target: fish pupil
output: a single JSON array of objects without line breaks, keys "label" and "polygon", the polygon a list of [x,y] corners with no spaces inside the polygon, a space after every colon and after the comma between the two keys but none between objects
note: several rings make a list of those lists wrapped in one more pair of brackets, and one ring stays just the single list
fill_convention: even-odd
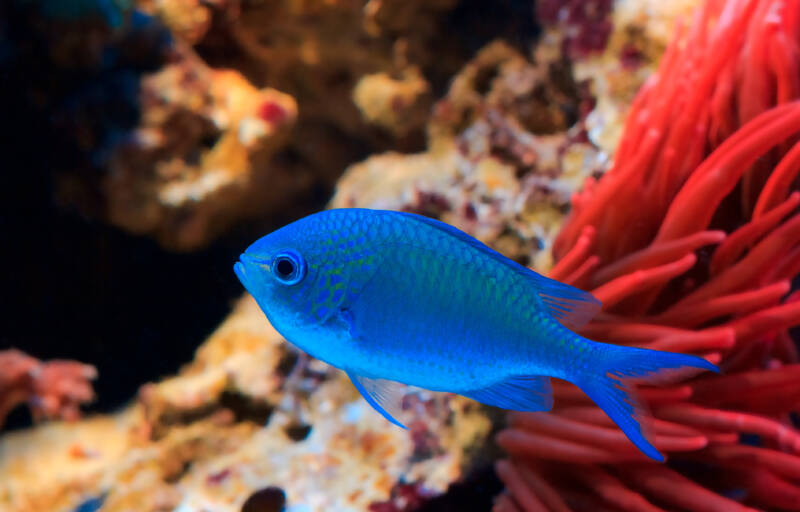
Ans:
[{"label": "fish pupil", "polygon": [[295,266],[293,262],[287,258],[280,258],[276,263],[276,270],[278,275],[283,278],[287,278],[291,277],[295,270]]}]

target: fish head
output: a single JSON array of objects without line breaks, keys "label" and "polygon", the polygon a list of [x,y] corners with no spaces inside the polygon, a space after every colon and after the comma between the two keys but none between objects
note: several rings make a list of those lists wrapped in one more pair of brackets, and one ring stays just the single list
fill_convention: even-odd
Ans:
[{"label": "fish head", "polygon": [[234,266],[234,271],[242,284],[255,299],[274,326],[301,327],[304,322],[304,311],[316,279],[317,266],[312,267],[308,261],[314,252],[308,234],[303,232],[301,227],[291,224],[261,238],[246,249]]},{"label": "fish head", "polygon": [[345,342],[348,326],[340,318],[349,301],[355,300],[358,288],[363,283],[375,266],[370,264],[374,258],[365,254],[368,250],[366,228],[345,217],[346,213],[334,210],[319,213],[299,220],[261,238],[246,249],[234,267],[234,271],[246,289],[254,297],[272,325],[289,341],[318,358],[330,361],[322,354],[336,352],[338,345]]}]

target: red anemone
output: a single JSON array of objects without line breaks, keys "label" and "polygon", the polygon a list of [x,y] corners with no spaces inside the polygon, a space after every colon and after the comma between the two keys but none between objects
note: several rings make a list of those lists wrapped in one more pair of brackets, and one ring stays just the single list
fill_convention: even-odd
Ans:
[{"label": "red anemone", "polygon": [[698,9],[688,29],[680,25],[656,73],[644,86],[633,102],[611,171],[573,197],[573,209],[554,245],[555,266],[549,276],[591,291],[604,303],[604,310],[581,333],[598,341],[703,355],[722,366],[722,375],[703,375],[662,388],[640,386],[640,396],[653,413],[649,426],[655,446],[669,457],[665,466],[644,457],[597,407],[574,386],[555,382],[556,405],[552,413],[513,413],[496,440],[512,457],[496,466],[508,489],[496,502],[497,511],[636,510],[749,510],[756,508],[800,510],[800,436],[794,411],[800,410],[800,358],[787,329],[800,323],[800,292],[790,293],[791,283],[800,270],[800,193],[796,191],[800,156],[800,3],[787,0],[710,0]]}]

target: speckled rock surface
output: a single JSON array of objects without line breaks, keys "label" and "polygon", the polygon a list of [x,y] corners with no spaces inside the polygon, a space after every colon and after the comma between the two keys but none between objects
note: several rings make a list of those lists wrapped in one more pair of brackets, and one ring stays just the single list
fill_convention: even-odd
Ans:
[{"label": "speckled rock surface", "polygon": [[140,120],[127,142],[117,145],[108,162],[108,171],[101,184],[108,207],[108,221],[133,232],[153,236],[165,245],[177,249],[190,249],[202,245],[239,219],[263,210],[264,203],[276,208],[284,207],[308,182],[307,177],[270,164],[273,154],[285,145],[297,114],[297,105],[292,97],[272,89],[257,89],[234,70],[209,69],[189,48],[179,45],[172,63],[153,74],[143,77],[139,94]]},{"label": "speckled rock surface", "polygon": [[372,157],[348,168],[338,185],[331,207],[362,206],[410,211],[438,217],[470,233],[523,263],[546,267],[548,259],[547,247],[567,207],[571,193],[587,176],[605,169],[605,157],[588,139],[582,125],[581,112],[591,100],[584,86],[571,80],[565,62],[553,58],[557,53],[543,46],[530,59],[500,41],[483,48],[453,80],[448,93],[436,103],[428,128],[428,150],[414,154],[388,153]]},{"label": "speckled rock surface", "polygon": [[[188,87],[207,98],[189,109],[207,129],[175,136],[198,140],[183,147],[167,147],[159,152],[169,160],[154,162],[148,149],[138,147],[143,154],[122,150],[115,162],[137,160],[142,167],[118,175],[112,163],[112,180],[124,186],[103,189],[111,209],[108,220],[131,231],[151,235],[170,248],[186,250],[204,246],[236,221],[298,208],[311,195],[330,190],[343,169],[367,149],[414,146],[420,140],[432,100],[429,74],[435,58],[426,48],[439,35],[435,28],[456,4],[456,0],[412,1],[274,2],[139,0],[135,6],[165,22],[181,48],[192,53],[190,78],[170,65],[142,83],[144,89]],[[435,65],[439,77],[459,68],[458,50],[444,48]],[[136,132],[166,131],[174,126],[147,114],[153,103],[144,98],[145,115]],[[240,91],[238,105],[216,103],[215,92],[232,89]],[[261,108],[248,96],[261,96],[259,101],[277,104],[277,109]],[[242,74],[234,81],[228,78],[233,72],[218,72],[217,68],[230,68]],[[196,112],[204,107],[216,110],[219,116]],[[145,202],[134,193],[152,189]],[[128,197],[108,197],[133,187]],[[247,143],[233,144],[235,137],[245,137]],[[134,207],[146,208],[145,212],[133,212]],[[193,124],[181,123],[184,132]]]},{"label": "speckled rock surface", "polygon": [[103,512],[180,510],[180,512],[239,511],[246,499],[257,490],[275,485],[285,492],[289,510],[365,510],[370,503],[386,501],[399,481],[414,482],[427,493],[438,494],[462,474],[472,454],[484,439],[491,424],[477,403],[456,396],[423,393],[406,397],[404,420],[411,430],[402,430],[385,421],[358,394],[344,374],[316,361],[304,363],[269,325],[253,300],[245,297],[231,315],[199,350],[195,359],[176,377],[144,387],[137,402],[118,415],[91,418],[75,424],[51,424],[34,430],[5,436],[0,443],[0,508],[9,512],[38,510],[71,511],[86,500],[104,496]]},{"label": "speckled rock surface", "polygon": [[[665,2],[657,0],[617,0],[610,17],[613,28],[604,51],[575,61],[574,71],[577,81],[590,80],[593,94],[597,100],[595,107],[587,117],[586,126],[591,140],[609,155],[613,154],[620,136],[628,108],[636,93],[655,69],[672,35],[678,20],[688,21],[687,17],[698,4],[698,0],[684,0]],[[545,38],[558,38],[557,34],[550,32]]]}]

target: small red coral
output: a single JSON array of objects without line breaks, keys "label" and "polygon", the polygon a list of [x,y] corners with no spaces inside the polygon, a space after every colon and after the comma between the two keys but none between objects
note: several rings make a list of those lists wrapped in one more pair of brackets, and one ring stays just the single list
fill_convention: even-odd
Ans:
[{"label": "small red coral", "polygon": [[496,510],[711,510],[728,511],[762,509],[800,510],[800,435],[791,417],[800,407],[800,358],[787,329],[800,323],[800,293],[788,294],[800,268],[800,194],[796,191],[800,159],[800,5],[788,0],[708,0],[697,12],[689,29],[679,27],[656,75],[640,91],[631,108],[612,170],[574,196],[572,212],[553,247],[557,262],[550,276],[589,290],[604,303],[604,310],[581,333],[604,342],[699,354],[721,365],[723,375],[705,375],[664,388],[640,387],[640,397],[653,412],[648,425],[654,445],[669,456],[668,466],[647,460],[597,407],[574,386],[556,381],[553,413],[513,413],[496,440],[513,458],[496,466],[508,492],[497,499]]},{"label": "small red coral", "polygon": [[0,351],[0,425],[11,410],[20,404],[27,403],[35,419],[63,418],[69,420],[77,419],[80,414],[79,405],[93,400],[94,394],[89,381],[96,378],[97,373],[94,367],[71,361],[52,361],[44,363],[17,350]]},{"label": "small red coral", "polygon": [[269,123],[275,125],[282,123],[288,116],[287,111],[279,104],[272,101],[266,101],[258,107],[258,114],[260,118]]}]

